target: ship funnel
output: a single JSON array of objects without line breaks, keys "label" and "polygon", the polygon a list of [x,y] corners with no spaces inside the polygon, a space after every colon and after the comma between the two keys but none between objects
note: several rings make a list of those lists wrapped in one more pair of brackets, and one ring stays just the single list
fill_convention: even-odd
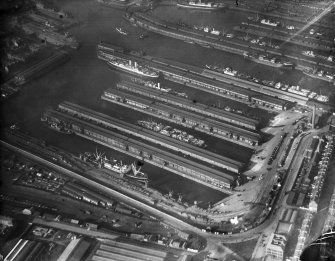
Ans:
[{"label": "ship funnel", "polygon": [[137,62],[136,63],[135,61],[134,66],[137,67]]},{"label": "ship funnel", "polygon": [[129,64],[131,67],[132,63],[131,60],[129,60]]}]

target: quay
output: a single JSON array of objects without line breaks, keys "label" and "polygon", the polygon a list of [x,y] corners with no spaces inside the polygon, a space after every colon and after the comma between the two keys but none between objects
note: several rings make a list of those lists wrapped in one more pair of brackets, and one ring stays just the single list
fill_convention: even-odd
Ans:
[{"label": "quay", "polygon": [[164,75],[165,78],[171,81],[182,83],[188,86],[203,90],[203,91],[210,90],[211,93],[223,93],[225,98],[228,93],[228,95],[244,99],[252,103],[255,103],[261,106],[280,111],[288,109],[292,104],[296,102],[301,105],[306,105],[307,97],[287,92],[271,87],[255,83],[235,77],[206,69],[202,70],[200,74],[197,74],[180,69],[173,66],[170,66],[164,62],[160,62],[156,60],[151,60],[157,63],[155,64],[149,64],[152,68],[157,70]]},{"label": "quay", "polygon": [[157,132],[149,130],[138,125],[130,124],[110,116],[92,110],[79,105],[68,102],[64,102],[58,105],[58,109],[62,112],[66,113],[76,118],[86,120],[90,122],[94,122],[100,126],[111,129],[115,129],[121,132],[132,135],[167,148],[184,154],[194,158],[216,166],[234,172],[239,171],[244,165],[240,162],[214,153],[202,148],[197,147],[185,142],[180,141]]},{"label": "quay", "polygon": [[[175,62],[158,59],[149,56],[125,54],[115,51],[105,53],[98,49],[97,57],[103,61],[107,61],[116,57],[125,58],[148,64],[150,68],[162,74],[165,79],[178,83],[183,84],[189,87],[214,94],[223,97],[241,102],[250,105],[254,104],[268,110],[286,110],[293,106],[295,102],[306,106],[306,97],[293,94],[265,86],[264,89],[270,88],[265,95],[264,93],[263,86],[254,85],[250,82],[246,81],[241,83],[240,79],[233,77],[225,82],[223,80],[225,79],[221,73],[217,79],[213,76],[210,77],[203,73],[203,69],[193,66],[184,65],[183,69],[179,63],[177,66]],[[282,94],[281,92],[285,92],[285,99],[279,98],[279,93]],[[291,96],[293,95],[294,99]]]},{"label": "quay", "polygon": [[127,90],[131,92],[139,94],[157,100],[189,110],[201,114],[217,119],[237,125],[249,129],[256,130],[259,125],[259,121],[246,116],[240,114],[227,111],[197,102],[195,103],[187,98],[179,97],[175,95],[156,89],[130,82],[124,81],[117,84],[117,88]]},{"label": "quay", "polygon": [[232,189],[238,174],[232,172],[220,170],[220,171],[184,157],[184,156],[169,152],[121,134],[112,131],[80,119],[75,118],[65,114],[55,111],[47,111],[44,115],[52,121],[58,122],[62,122],[69,125],[72,131],[77,135],[108,147],[120,152],[144,161],[156,166],[167,170],[174,173],[222,192],[232,194]]},{"label": "quay", "polygon": [[197,115],[193,112],[187,112],[182,109],[173,107],[159,102],[156,102],[152,99],[144,98],[113,89],[107,89],[101,97],[104,100],[145,113],[149,115],[163,119],[186,127],[191,128],[222,139],[253,149],[258,145],[261,139],[261,135],[254,131],[245,129],[225,123],[199,115]]},{"label": "quay", "polygon": [[[310,60],[300,54],[284,54],[274,48],[268,47],[265,50],[264,47],[253,46],[249,43],[243,40],[235,38],[233,42],[223,36],[220,37],[208,34],[188,28],[183,27],[179,28],[178,26],[162,22],[158,20],[155,20],[149,16],[141,13],[136,12],[131,14],[128,13],[124,16],[133,24],[135,24],[145,29],[159,34],[188,42],[193,42],[202,46],[232,53],[240,55],[251,50],[263,53],[265,52],[276,56],[295,60],[297,64],[296,69],[303,70],[307,68],[311,69],[317,63],[311,59]],[[334,69],[334,65],[327,63],[319,63],[319,65],[329,68]]]},{"label": "quay", "polygon": [[[298,45],[303,47],[312,48],[316,50],[329,51],[333,49],[333,41],[321,39],[319,40],[310,37],[306,39],[301,37],[298,40],[299,35],[295,35],[295,34],[284,29],[275,27],[276,28],[272,28],[256,24],[248,21],[247,27],[245,26],[234,26],[234,30],[239,32],[251,34],[258,36],[266,36],[271,35],[271,38],[277,40],[284,42],[288,42],[294,45]],[[276,31],[276,34],[272,33]]]},{"label": "quay", "polygon": [[14,76],[14,82],[20,85],[26,83],[31,80],[38,77],[58,66],[68,61],[70,58],[67,52],[63,51],[57,51],[57,53],[46,59],[33,65],[27,69],[18,73]]}]

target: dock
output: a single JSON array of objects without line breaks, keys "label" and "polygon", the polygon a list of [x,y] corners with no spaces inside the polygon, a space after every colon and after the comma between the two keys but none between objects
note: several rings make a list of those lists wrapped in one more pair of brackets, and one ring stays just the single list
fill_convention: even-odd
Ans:
[{"label": "dock", "polygon": [[177,153],[170,152],[148,144],[135,138],[124,135],[89,122],[64,113],[53,110],[49,110],[44,114],[50,121],[59,122],[61,121],[71,126],[71,130],[77,135],[108,147],[153,165],[167,170],[174,173],[222,192],[231,194],[233,193],[231,189],[234,185],[238,175],[238,169],[235,173],[227,170],[219,170],[202,163],[196,160],[192,160]]},{"label": "dock", "polygon": [[111,129],[115,129],[123,133],[126,133],[131,135],[153,143],[158,144],[169,149],[179,152],[194,158],[227,170],[234,172],[239,171],[243,165],[241,162],[222,156],[199,147],[197,147],[188,143],[180,141],[162,134],[149,130],[138,125],[130,124],[113,117],[103,114],[73,103],[67,102],[62,102],[58,107],[60,111],[80,119],[86,120],[90,122],[94,122],[100,126]]},{"label": "dock", "polygon": [[152,88],[134,83],[125,81],[123,81],[117,84],[117,88],[122,89],[148,97],[152,98],[156,100],[164,102],[178,107],[214,118],[220,120],[234,124],[249,129],[256,130],[259,125],[259,121],[240,114],[227,111],[222,109],[192,101],[186,98],[181,97],[162,91],[158,89]]},{"label": "dock", "polygon": [[119,90],[111,89],[107,89],[101,97],[104,100],[145,113],[149,115],[187,127],[207,134],[225,140],[253,149],[258,145],[261,139],[261,135],[255,131],[241,128],[227,123],[220,122],[214,119],[210,119],[201,115],[199,115],[193,112],[188,112],[182,109],[173,107],[169,105],[159,102],[157,102],[153,99],[139,97]]},{"label": "dock", "polygon": [[213,72],[214,75],[209,74],[208,70],[197,67],[156,58],[143,55],[142,56],[138,56],[116,52],[103,52],[99,49],[97,53],[98,58],[104,61],[118,57],[126,59],[131,59],[140,63],[144,63],[154,70],[162,74],[165,79],[178,83],[183,84],[189,87],[214,94],[219,96],[249,104],[255,104],[267,110],[275,110],[280,111],[285,110],[291,107],[296,103],[306,106],[307,97],[275,89],[276,88],[254,83],[235,77],[228,78],[224,74]]}]

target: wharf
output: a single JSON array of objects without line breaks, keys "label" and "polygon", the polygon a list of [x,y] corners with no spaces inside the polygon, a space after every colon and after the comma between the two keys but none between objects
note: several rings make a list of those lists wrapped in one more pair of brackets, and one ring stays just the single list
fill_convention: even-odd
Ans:
[{"label": "wharf", "polygon": [[18,73],[14,76],[14,82],[20,85],[40,76],[50,70],[57,66],[62,64],[69,60],[69,56],[67,52],[63,51],[57,51],[57,53],[46,59],[33,65],[27,69]]},{"label": "wharf", "polygon": [[308,97],[307,97],[293,93],[292,93],[261,84],[249,81],[236,77],[232,76],[206,69],[204,69],[202,75],[210,78],[214,78],[219,81],[229,84],[232,81],[234,81],[233,85],[237,85],[239,87],[247,89],[262,91],[262,93],[272,97],[277,97],[281,99],[290,101],[291,102],[296,102],[300,105],[306,105],[307,100],[308,102]]},{"label": "wharf", "polygon": [[110,129],[115,129],[124,133],[130,134],[153,143],[158,144],[169,149],[173,150],[203,161],[205,162],[230,171],[235,172],[242,168],[243,164],[240,162],[227,157],[222,156],[204,149],[192,145],[172,138],[167,136],[147,129],[134,124],[130,124],[115,118],[69,102],[62,102],[58,107],[60,111],[80,119],[86,120],[90,122],[94,122],[100,126]]},{"label": "wharf", "polygon": [[[132,23],[134,23],[143,28],[150,31],[163,35],[181,40],[188,42],[193,42],[202,46],[210,48],[214,48],[223,51],[229,52],[235,54],[242,55],[242,57],[245,52],[249,52],[252,48],[253,51],[263,53],[268,53],[280,57],[293,59],[297,62],[302,63],[297,65],[295,69],[302,70],[308,68],[313,69],[312,67],[317,63],[311,60],[305,59],[298,55],[283,54],[276,49],[269,47],[265,49],[262,47],[253,46],[249,43],[243,40],[237,39],[235,38],[233,43],[230,38],[229,40],[222,36],[221,37],[209,35],[210,34],[196,32],[191,29],[184,28],[179,28],[175,25],[171,25],[155,20],[148,16],[143,14],[138,13],[134,13],[131,15],[127,13],[126,18]],[[329,68],[333,68],[335,66],[323,63],[319,63],[319,65]],[[306,65],[307,62],[309,65]],[[311,62],[312,66],[310,64]]]},{"label": "wharf", "polygon": [[[184,65],[184,69],[180,63],[177,64],[172,62],[171,64],[166,60],[159,59],[148,56],[141,55],[133,55],[115,52],[112,54],[99,51],[97,55],[99,59],[106,61],[115,57],[120,58],[135,60],[140,63],[140,62],[145,63],[155,70],[163,74],[164,78],[168,80],[186,85],[186,86],[227,98],[248,104],[256,104],[263,108],[271,111],[276,110],[285,110],[294,103],[297,102],[302,105],[306,105],[306,99],[297,97],[291,98],[292,94],[288,93],[286,99],[277,98],[278,94],[273,94],[276,89],[274,88],[270,90],[273,92],[268,92],[268,95],[264,95],[263,89],[246,81],[246,84],[250,84],[250,86],[245,85],[238,86],[238,79],[234,77],[224,84],[216,79],[215,77],[209,77],[202,74],[203,70],[193,66]],[[267,96],[269,95],[273,96],[272,98]]]},{"label": "wharf", "polygon": [[199,103],[200,102],[194,103],[193,101],[162,91],[158,89],[152,88],[146,86],[133,83],[131,82],[123,81],[117,84],[117,88],[127,90],[131,92],[140,94],[147,97],[180,107],[201,114],[220,120],[234,124],[249,129],[256,130],[259,124],[259,121],[240,114],[235,113],[203,104]]},{"label": "wharf", "polygon": [[232,194],[231,188],[233,186],[238,174],[236,173],[220,171],[186,158],[180,155],[166,151],[137,140],[101,127],[83,120],[77,119],[68,115],[55,111],[50,110],[44,114],[52,121],[61,121],[70,124],[71,128],[75,134],[82,137],[111,148],[164,169],[212,188],[227,193]]},{"label": "wharf", "polygon": [[117,90],[109,89],[100,97],[104,100],[148,114],[155,117],[161,118],[167,121],[173,122],[177,124],[203,132],[209,135],[229,141],[250,148],[255,149],[262,137],[256,132],[250,130],[244,129],[224,123],[213,120],[206,117],[197,115],[191,112],[187,112],[181,109],[172,107],[146,98],[146,99]]},{"label": "wharf", "polygon": [[[280,28],[276,29],[278,27],[272,28],[248,22],[248,27],[242,26],[235,26],[233,29],[240,32],[252,34],[265,37],[269,37],[272,39],[279,40],[284,42],[288,42],[293,44],[324,51],[329,51],[335,48],[332,46],[334,45],[332,41],[328,40],[317,40],[314,38],[309,37],[303,38],[299,35],[297,35],[294,33],[283,30],[285,29],[280,30]],[[276,34],[272,33],[276,31]],[[299,40],[298,37],[301,37]]]},{"label": "wharf", "polygon": [[[261,15],[267,17],[277,18],[282,20],[295,22],[300,24],[305,26],[309,19],[308,18],[300,19],[291,15],[285,15],[288,13],[282,14],[277,14],[273,12],[262,12],[258,10],[254,10],[247,6],[247,8],[240,5],[237,8],[234,4],[229,6],[229,9],[234,10],[241,12],[241,11],[246,12],[253,13],[257,15]],[[333,30],[334,26],[333,24],[329,23],[324,23],[317,21],[314,25],[318,27],[323,27],[324,29],[328,29]],[[332,4],[328,5],[323,8],[325,9],[332,5]],[[254,1],[250,1],[252,4],[254,8]]]}]

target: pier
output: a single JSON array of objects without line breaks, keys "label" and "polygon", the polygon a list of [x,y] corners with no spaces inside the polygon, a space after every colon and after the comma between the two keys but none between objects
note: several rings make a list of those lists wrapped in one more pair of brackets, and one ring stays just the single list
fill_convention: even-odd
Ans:
[{"label": "pier", "polygon": [[[265,48],[264,47],[252,46],[249,42],[235,38],[233,43],[231,39],[227,39],[223,36],[217,36],[209,34],[189,28],[182,27],[180,28],[176,25],[171,24],[154,19],[145,14],[136,12],[131,14],[131,15],[127,13],[125,17],[132,23],[137,25],[145,29],[159,34],[188,42],[193,42],[202,46],[208,47],[235,54],[241,55],[245,52],[253,51],[262,53],[266,52],[273,55],[294,60],[298,65],[295,69],[302,70],[308,68],[312,69],[316,62],[312,60],[307,59],[301,55],[297,54],[292,55],[288,54],[284,54],[274,48],[269,47]],[[335,66],[329,63],[321,63],[318,65],[334,69]]]},{"label": "pier", "polygon": [[227,193],[232,194],[231,188],[233,187],[238,174],[231,172],[222,170],[218,170],[200,163],[197,161],[191,160],[175,153],[163,150],[133,138],[114,132],[113,131],[63,113],[51,110],[50,110],[45,113],[45,115],[50,121],[57,122],[61,121],[70,125],[73,132],[77,135],[108,147],[159,167],[212,188]]},{"label": "pier", "polygon": [[240,114],[227,111],[217,108],[196,102],[165,92],[158,89],[152,88],[142,85],[137,84],[130,82],[123,81],[117,84],[117,88],[122,89],[145,96],[157,100],[195,112],[201,114],[220,120],[234,124],[249,129],[256,130],[259,124],[259,121]]},{"label": "pier", "polygon": [[137,56],[120,53],[105,53],[101,51],[98,51],[98,58],[104,61],[107,61],[115,57],[127,58],[148,64],[151,68],[162,74],[165,79],[182,84],[192,88],[211,93],[216,95],[248,104],[256,104],[264,109],[281,111],[293,106],[294,103],[305,106],[308,98],[303,96],[277,89],[273,87],[266,86],[220,73],[193,66],[185,65],[171,61],[164,60],[142,55],[143,56]]},{"label": "pier", "polygon": [[181,109],[172,107],[168,105],[145,98],[140,97],[120,91],[120,90],[109,89],[100,97],[104,100],[148,114],[186,127],[191,128],[222,139],[253,149],[259,144],[261,137],[257,132],[245,129],[225,123],[214,120],[204,116],[198,115],[193,112],[187,112]]},{"label": "pier", "polygon": [[242,163],[209,151],[205,149],[194,146],[188,143],[177,140],[167,136],[144,128],[139,126],[122,121],[110,116],[92,110],[79,105],[68,102],[62,102],[58,107],[61,111],[77,118],[89,121],[90,122],[94,122],[100,126],[111,129],[115,129],[121,132],[129,134],[170,149],[184,154],[194,158],[216,166],[233,172],[237,172],[242,169],[243,165]]}]

